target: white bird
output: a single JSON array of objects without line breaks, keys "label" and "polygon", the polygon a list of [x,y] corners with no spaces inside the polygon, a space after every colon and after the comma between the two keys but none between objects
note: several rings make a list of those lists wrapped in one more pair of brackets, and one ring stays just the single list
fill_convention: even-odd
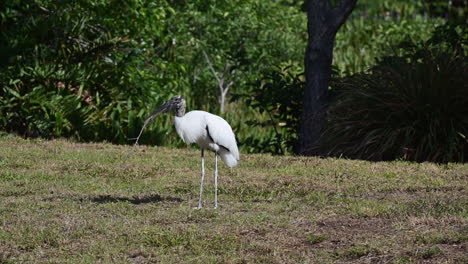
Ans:
[{"label": "white bird", "polygon": [[204,164],[204,150],[207,149],[215,152],[215,169],[214,173],[215,181],[215,210],[218,206],[217,195],[217,180],[218,176],[217,159],[218,154],[228,167],[232,167],[236,166],[240,158],[235,136],[230,125],[222,118],[216,115],[203,111],[191,111],[185,114],[186,102],[181,95],[176,95],[161,106],[145,120],[143,127],[139,135],[136,139],[136,144],[147,124],[161,114],[171,111],[175,111],[175,127],[178,134],[186,144],[197,143],[201,149],[201,159],[202,167],[200,191],[200,195],[197,209],[202,208],[202,199],[203,185],[205,173]]}]

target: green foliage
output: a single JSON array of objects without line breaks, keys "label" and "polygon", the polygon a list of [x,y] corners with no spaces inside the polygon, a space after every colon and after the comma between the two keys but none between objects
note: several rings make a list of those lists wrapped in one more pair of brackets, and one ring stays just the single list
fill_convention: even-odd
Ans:
[{"label": "green foliage", "polygon": [[294,65],[290,62],[271,71],[265,74],[262,80],[255,83],[252,90],[249,94],[239,95],[233,98],[234,100],[241,99],[249,106],[254,108],[264,115],[263,119],[255,119],[247,122],[248,125],[270,128],[274,131],[270,136],[260,139],[254,134],[245,139],[244,144],[248,144],[252,148],[254,152],[268,152],[276,154],[283,154],[287,152],[293,152],[297,143],[302,111],[302,100],[305,83],[302,69],[299,65]]},{"label": "green foliage", "polygon": [[407,40],[411,40],[417,42],[429,39],[432,31],[435,27],[443,23],[443,19],[430,19],[421,15],[409,16],[384,15],[383,17],[366,14],[362,14],[359,16],[351,17],[342,27],[338,33],[336,39],[334,53],[334,64],[341,73],[351,74],[368,70],[376,63],[376,58],[391,54],[394,52],[393,48],[401,42]]},{"label": "green foliage", "polygon": [[126,143],[128,134],[133,132],[150,110],[148,106],[165,98],[152,89],[155,75],[153,68],[158,68],[151,60],[156,54],[156,50],[149,47],[159,44],[160,39],[152,39],[150,44],[141,36],[162,35],[157,24],[148,22],[164,18],[169,9],[135,0],[119,5],[102,1],[38,1],[31,3],[24,1],[6,1],[2,19],[1,47],[3,58],[1,66],[0,108],[2,115],[0,129],[18,133],[25,136],[38,136],[47,137],[72,136],[84,140],[107,140],[120,143]]},{"label": "green foliage", "polygon": [[[240,142],[242,152],[268,152],[280,154],[294,151],[300,119],[303,82],[301,74],[304,50],[307,38],[306,17],[301,7],[304,1],[290,0],[261,1],[257,0],[232,1],[206,0],[185,1],[105,0],[60,1],[44,0],[33,1],[19,0],[4,0],[0,5],[0,131],[13,132],[28,137],[72,137],[85,141],[110,141],[116,143],[131,143],[141,127],[144,119],[162,102],[177,93],[187,97],[189,110],[200,109],[219,114],[219,93],[218,83],[203,55],[203,50],[207,53],[217,74],[225,76],[225,82],[234,82],[227,97],[230,102],[223,117],[231,123]],[[424,41],[428,39],[432,30],[444,21],[446,9],[450,18],[464,10],[457,0],[445,9],[443,1],[399,0],[359,0],[356,9],[337,36],[334,63],[339,74],[366,71],[376,63],[375,58],[402,51],[394,46],[404,40]],[[173,131],[169,116],[165,116],[150,124],[141,137],[141,144],[182,145]],[[232,94],[243,95],[229,98]]]},{"label": "green foliage", "polygon": [[355,246],[357,247],[352,247],[343,251],[339,256],[343,258],[352,259],[358,259],[362,257],[370,254],[373,250],[368,247],[364,246]]},{"label": "green foliage", "polygon": [[375,160],[384,160],[401,158],[407,160],[445,162],[455,161],[462,162],[467,160],[468,154],[468,86],[461,76],[467,76],[466,52],[467,36],[466,27],[445,25],[436,29],[433,38],[419,45],[408,41],[400,45],[399,54],[381,59],[369,73],[360,73],[334,81],[336,97],[330,107],[328,125],[325,135],[324,148],[329,150],[330,154],[356,158]]},{"label": "green foliage", "polygon": [[436,247],[432,248],[424,249],[419,252],[415,255],[423,259],[428,259],[432,258],[438,254],[439,254],[443,251],[438,247]]},{"label": "green foliage", "polygon": [[411,40],[415,42],[425,41],[429,39],[434,28],[445,23],[445,21],[456,21],[460,24],[465,23],[467,6],[465,0],[452,1],[440,0],[423,1],[419,0],[359,0],[355,9],[348,20],[337,33],[334,52],[334,64],[338,69],[340,73],[352,74],[368,70],[376,63],[376,58],[394,54],[393,48],[402,41]]},{"label": "green foliage", "polygon": [[[434,28],[443,23],[443,19],[433,19],[423,15],[427,7],[420,1],[403,1],[359,1],[357,6],[350,18],[339,31],[336,39],[334,53],[334,76],[366,71],[376,64],[376,58],[386,55],[395,54],[401,50],[396,46],[403,41],[410,40],[417,42],[428,40]],[[247,150],[257,152],[269,152],[279,154],[285,152],[293,152],[297,143],[298,131],[302,108],[302,91],[304,87],[300,76],[302,60],[293,60],[284,62],[278,66],[260,73],[259,81],[253,82],[253,87],[244,97],[250,100],[243,101],[264,115],[255,117],[249,124],[259,127],[257,131],[270,128],[270,133],[266,135],[262,133],[254,133],[244,138],[243,143],[250,146]],[[279,123],[286,124],[286,127],[278,127]],[[285,73],[285,69],[293,74]],[[289,69],[288,65],[294,70]],[[292,106],[294,110],[290,110]]]},{"label": "green foliage", "polygon": [[449,1],[443,0],[432,0],[428,1],[425,1],[425,5],[428,11],[429,15],[447,18],[449,21],[462,24],[466,22],[466,16],[468,9],[468,4],[466,0],[453,0]]},{"label": "green foliage", "polygon": [[[203,48],[210,57],[216,70],[221,74],[226,69],[227,79],[234,82],[231,91],[245,92],[247,84],[258,78],[258,72],[289,59],[301,60],[302,52],[301,44],[305,41],[305,17],[298,11],[297,4],[280,1],[266,3],[257,0],[247,1],[163,1],[151,2],[139,0],[125,1],[57,1],[45,0],[32,2],[7,0],[2,3],[0,44],[1,56],[0,64],[1,130],[17,133],[24,136],[58,137],[63,136],[95,141],[104,140],[120,143],[129,143],[128,139],[135,137],[142,125],[142,121],[162,101],[177,93],[185,95],[188,100],[188,108],[218,112],[218,84],[202,54]],[[142,144],[181,144],[172,131],[169,117],[164,117],[150,125],[141,138]],[[242,126],[239,116],[227,115],[234,122]],[[287,26],[284,22],[286,17],[291,21]],[[242,112],[251,111],[243,107]],[[238,131],[246,131],[244,126]]]},{"label": "green foliage", "polygon": [[[338,33],[335,45],[334,60],[334,75],[366,71],[376,63],[376,58],[386,55],[401,53],[402,48],[397,47],[399,43],[408,40],[416,42],[428,40],[436,26],[443,23],[443,19],[431,19],[417,13],[426,9],[419,1],[375,2],[359,5],[350,19]],[[248,137],[243,138],[242,143],[249,146],[248,150],[256,152],[268,152],[279,154],[286,152],[293,152],[297,143],[298,131],[302,108],[302,91],[304,87],[301,74],[301,67],[297,65],[303,62],[292,60],[270,70],[263,71],[259,81],[254,82],[253,88],[243,97],[249,99],[244,101],[251,107],[258,110],[262,115],[256,116],[247,123],[260,128],[256,131],[270,128],[270,133],[266,134],[253,133]],[[282,127],[277,124],[286,125]]]},{"label": "green foliage", "polygon": [[467,4],[466,0],[453,0],[449,1],[445,0],[383,0],[379,1],[371,0],[358,0],[356,9],[372,16],[378,15],[388,16],[397,15],[395,16],[405,17],[412,16],[416,14],[421,14],[430,17],[435,17],[446,18],[452,22],[456,22],[460,23],[465,21],[465,16],[467,9]]},{"label": "green foliage", "polygon": [[[225,82],[233,82],[231,93],[245,93],[248,89],[248,84],[259,79],[259,74],[274,65],[291,60],[302,60],[303,48],[306,38],[305,17],[299,10],[296,4],[288,4],[288,1],[272,1],[266,2],[257,0],[239,1],[201,0],[197,1],[175,1],[172,5],[176,13],[171,18],[170,23],[178,26],[168,28],[168,34],[172,36],[175,43],[174,52],[178,55],[175,61],[185,65],[187,89],[185,95],[193,100],[189,108],[200,108],[213,112],[219,112],[219,94],[218,82],[210,69],[203,54],[205,50],[219,77],[225,77]],[[286,18],[288,23],[283,23]]]},{"label": "green foliage", "polygon": [[307,235],[306,238],[311,244],[318,244],[328,239],[329,237],[329,235],[327,234],[322,234],[318,235],[310,234],[311,235]]}]

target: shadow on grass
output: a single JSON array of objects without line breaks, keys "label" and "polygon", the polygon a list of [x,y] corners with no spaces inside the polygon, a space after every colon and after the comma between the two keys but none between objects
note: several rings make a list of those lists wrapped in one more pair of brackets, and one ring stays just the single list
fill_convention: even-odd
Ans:
[{"label": "shadow on grass", "polygon": [[157,202],[180,202],[184,201],[181,198],[168,196],[164,197],[157,194],[151,194],[153,195],[139,196],[134,196],[130,198],[126,197],[119,197],[108,195],[101,195],[94,197],[87,198],[92,202],[98,203],[102,204],[107,203],[128,202],[134,204],[159,203]]}]

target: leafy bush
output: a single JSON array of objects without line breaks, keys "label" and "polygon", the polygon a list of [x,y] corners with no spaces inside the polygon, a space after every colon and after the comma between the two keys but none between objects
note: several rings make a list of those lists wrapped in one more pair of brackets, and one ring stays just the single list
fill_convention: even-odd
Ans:
[{"label": "leafy bush", "polygon": [[377,160],[402,159],[420,161],[446,162],[455,161],[466,161],[468,157],[468,85],[462,76],[468,76],[466,55],[467,33],[466,27],[443,26],[436,29],[432,39],[418,45],[411,42],[403,43],[398,51],[402,54],[382,58],[369,73],[360,73],[334,81],[335,97],[329,111],[328,126],[324,134],[323,146],[330,154],[362,159]]},{"label": "leafy bush", "polygon": [[[226,65],[234,82],[231,91],[245,92],[248,83],[259,78],[259,72],[286,59],[300,59],[305,38],[305,17],[291,1],[278,1],[268,2],[254,0],[237,2],[227,1],[147,1],[139,0],[121,1],[117,0],[109,1],[84,0],[80,1],[24,0],[5,0],[0,3],[0,120],[0,130],[17,133],[24,136],[59,137],[74,137],[80,140],[93,141],[105,140],[117,143],[129,143],[128,138],[136,137],[144,119],[165,99],[177,93],[186,96],[189,110],[200,109],[214,112],[218,110],[218,91],[217,84],[201,52],[202,45],[213,62],[215,68],[221,72]],[[174,145],[181,144],[172,130],[171,117],[166,116],[149,125],[142,136],[141,143]],[[229,107],[239,112],[224,115],[239,126],[240,135],[247,130],[241,117],[252,110],[234,105]],[[264,134],[248,130],[245,134]],[[283,23],[287,16],[289,24]]]},{"label": "leafy bush", "polygon": [[441,25],[446,21],[457,21],[461,24],[466,23],[466,0],[460,0],[453,1],[439,0],[382,0],[378,1],[372,0],[359,0],[356,7],[350,17],[337,34],[334,51],[334,64],[338,69],[340,73],[350,74],[365,71],[376,64],[376,59],[396,52],[392,49],[401,42],[409,39],[415,42],[427,41],[436,27]]},{"label": "leafy bush", "polygon": [[[299,8],[303,1],[291,0],[257,1],[200,0],[189,1],[99,0],[61,1],[45,0],[3,0],[0,5],[0,131],[15,132],[24,136],[59,137],[72,137],[86,141],[98,141],[105,140],[117,143],[130,143],[128,139],[136,136],[144,120],[157,105],[176,93],[186,96],[188,109],[200,109],[217,113],[219,109],[217,83],[201,51],[202,46],[210,57],[215,69],[221,74],[225,71],[228,81],[234,81],[231,92],[245,95],[238,102],[226,106],[228,111],[223,115],[234,127],[243,151],[282,153],[293,151],[297,137],[301,107],[303,82],[301,77],[304,49],[307,37],[306,16]],[[375,59],[395,43],[407,38],[426,40],[432,28],[442,20],[412,14],[422,14],[425,7],[420,0],[388,0],[382,1],[362,0],[352,18],[339,33],[336,43],[335,62],[340,72],[355,72],[365,70],[375,63]],[[165,116],[148,126],[141,139],[142,144],[182,145],[173,130],[170,116]]]},{"label": "leafy bush", "polygon": [[378,1],[372,0],[359,0],[357,3],[357,10],[365,10],[365,12],[371,16],[385,14],[386,16],[396,15],[403,18],[403,17],[414,16],[415,14],[419,14],[431,17],[437,17],[446,18],[450,21],[461,23],[464,23],[466,18],[467,5],[466,0],[453,0],[449,1],[445,0],[382,0]]},{"label": "leafy bush", "polygon": [[[191,1],[175,1],[170,4],[175,9],[175,15],[170,17],[170,23],[176,26],[168,27],[168,34],[174,38],[176,43],[174,50],[177,55],[175,62],[185,65],[187,82],[186,97],[194,99],[190,108],[201,108],[210,112],[219,113],[219,92],[218,83],[210,69],[202,50],[205,51],[218,75],[225,78],[225,83],[234,82],[230,90],[233,93],[246,93],[249,89],[249,84],[261,78],[260,74],[273,66],[289,60],[301,61],[306,40],[306,17],[299,9],[298,4],[291,0],[286,1],[278,0],[268,2],[257,0],[236,1],[220,0],[195,0]],[[289,23],[283,23],[287,19]]]},{"label": "leafy bush", "polygon": [[[0,69],[0,130],[17,133],[24,136],[58,137],[62,136],[94,141],[105,140],[120,143],[128,143],[128,135],[136,134],[144,119],[156,104],[160,103],[173,88],[169,85],[161,87],[161,82],[166,79],[156,77],[165,71],[156,71],[164,65],[164,60],[153,60],[164,45],[164,39],[160,37],[163,30],[160,23],[171,9],[162,2],[155,6],[138,0],[127,1],[123,4],[116,5],[99,1],[44,1],[6,1],[2,2],[0,45],[1,54]],[[167,130],[167,126],[154,129],[158,132]],[[160,137],[156,136],[149,142],[157,142]],[[149,138],[145,135],[143,140],[148,142]]]},{"label": "leafy bush", "polygon": [[267,152],[275,154],[283,154],[287,152],[293,152],[297,145],[299,129],[302,111],[302,101],[305,82],[302,67],[289,62],[264,74],[264,78],[253,85],[254,89],[248,94],[237,95],[232,99],[237,100],[242,100],[249,106],[259,111],[264,116],[246,121],[247,125],[261,128],[269,130],[271,133],[261,138],[255,132],[242,141],[250,147],[250,152]]},{"label": "leafy bush", "polygon": [[[409,17],[401,17],[393,12],[386,15],[373,17],[368,14],[361,14],[354,16],[346,22],[337,34],[334,51],[334,65],[338,68],[341,73],[350,74],[365,71],[376,64],[376,58],[394,53],[394,47],[403,41],[410,39],[415,42],[424,41],[429,39],[434,28],[439,25],[443,24],[443,19],[431,19],[420,15],[416,15]],[[360,10],[356,10],[358,14]]]}]

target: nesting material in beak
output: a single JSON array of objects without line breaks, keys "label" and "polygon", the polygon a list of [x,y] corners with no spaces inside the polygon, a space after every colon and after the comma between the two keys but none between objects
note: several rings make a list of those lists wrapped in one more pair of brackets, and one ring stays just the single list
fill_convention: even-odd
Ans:
[{"label": "nesting material in beak", "polygon": [[172,110],[173,106],[173,105],[170,100],[162,105],[146,119],[142,128],[136,140],[134,146],[138,145],[138,141],[142,134],[142,133],[147,125],[147,124],[153,120],[158,116],[162,114],[166,113]]}]

